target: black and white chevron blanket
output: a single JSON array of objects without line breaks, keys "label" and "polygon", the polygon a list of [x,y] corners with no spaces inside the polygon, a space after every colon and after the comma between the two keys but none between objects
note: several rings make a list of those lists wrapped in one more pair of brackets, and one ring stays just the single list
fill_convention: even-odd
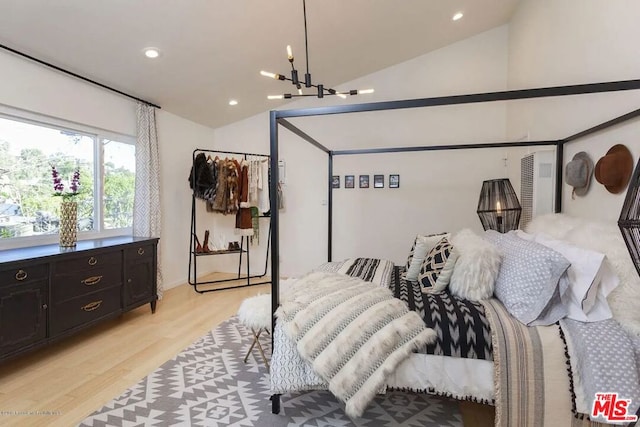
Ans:
[{"label": "black and white chevron blanket", "polygon": [[493,360],[490,324],[485,314],[484,306],[480,303],[461,299],[447,292],[428,294],[423,294],[420,285],[416,282],[405,281],[404,277],[405,266],[396,266],[390,261],[368,258],[357,258],[323,264],[316,271],[336,272],[355,277],[384,286],[388,285],[395,297],[405,302],[409,309],[418,313],[423,319],[427,327],[435,330],[437,334],[437,341],[418,352],[430,354],[466,358]]},{"label": "black and white chevron blanket", "polygon": [[484,306],[480,303],[461,299],[447,292],[428,294],[423,294],[418,283],[407,281],[403,278],[404,267],[395,266],[389,286],[395,297],[405,302],[410,310],[416,311],[424,320],[427,327],[436,330],[437,338],[435,342],[427,346],[421,353],[467,358],[493,360],[490,325],[485,313]]}]

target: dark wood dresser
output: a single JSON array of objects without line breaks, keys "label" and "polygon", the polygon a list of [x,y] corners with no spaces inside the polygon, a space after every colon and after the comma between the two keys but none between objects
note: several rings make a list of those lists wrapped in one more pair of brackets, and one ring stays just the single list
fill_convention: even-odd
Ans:
[{"label": "dark wood dresser", "polygon": [[80,241],[75,249],[62,249],[57,244],[0,251],[0,361],[69,335],[147,303],[151,304],[151,311],[155,312],[157,297],[157,238],[146,238],[124,236]]}]

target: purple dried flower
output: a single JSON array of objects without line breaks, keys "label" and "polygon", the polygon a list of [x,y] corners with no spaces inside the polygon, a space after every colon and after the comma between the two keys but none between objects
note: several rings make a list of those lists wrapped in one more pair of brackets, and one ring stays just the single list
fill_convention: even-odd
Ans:
[{"label": "purple dried flower", "polygon": [[56,196],[62,196],[64,200],[70,199],[79,193],[80,185],[80,171],[78,170],[74,171],[72,179],[69,185],[69,190],[71,191],[64,192],[65,186],[56,167],[52,165],[53,188]]},{"label": "purple dried flower", "polygon": [[54,190],[58,193],[62,193],[64,189],[64,185],[55,166],[52,166],[52,170],[53,184]]},{"label": "purple dried flower", "polygon": [[79,170],[76,170],[73,175],[72,182],[71,180],[70,188],[73,193],[77,193],[79,189],[80,185],[80,174]]}]

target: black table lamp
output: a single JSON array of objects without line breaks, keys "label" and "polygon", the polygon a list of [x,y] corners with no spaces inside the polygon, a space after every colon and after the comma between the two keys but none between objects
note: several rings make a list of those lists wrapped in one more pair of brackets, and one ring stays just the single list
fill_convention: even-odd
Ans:
[{"label": "black table lamp", "polygon": [[619,227],[637,272],[640,274],[640,160],[639,160],[632,175],[618,222]]},{"label": "black table lamp", "polygon": [[502,233],[517,229],[519,224],[522,209],[515,192],[508,178],[489,180],[483,182],[478,204],[477,212],[483,226],[484,230],[492,229]]}]

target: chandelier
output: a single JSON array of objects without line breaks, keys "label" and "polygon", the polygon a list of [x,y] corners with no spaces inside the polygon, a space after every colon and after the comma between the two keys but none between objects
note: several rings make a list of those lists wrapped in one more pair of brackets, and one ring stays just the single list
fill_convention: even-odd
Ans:
[{"label": "chandelier", "polygon": [[[291,78],[287,77],[283,74],[264,71],[260,71],[261,75],[278,80],[288,81],[297,88],[297,93],[287,93],[280,95],[270,95],[266,98],[273,100],[280,99],[290,99],[294,97],[315,96],[322,99],[325,95],[335,95],[344,98],[350,95],[367,94],[374,93],[373,89],[338,91],[334,89],[325,87],[323,84],[313,84],[309,70],[308,38],[307,33],[306,0],[303,0],[304,31],[305,45],[305,51],[306,69],[303,82],[299,78],[298,71],[295,67],[292,49],[290,45],[286,46],[287,53],[287,57],[291,67]],[[312,93],[303,93],[303,84],[305,88],[316,88]]]}]

